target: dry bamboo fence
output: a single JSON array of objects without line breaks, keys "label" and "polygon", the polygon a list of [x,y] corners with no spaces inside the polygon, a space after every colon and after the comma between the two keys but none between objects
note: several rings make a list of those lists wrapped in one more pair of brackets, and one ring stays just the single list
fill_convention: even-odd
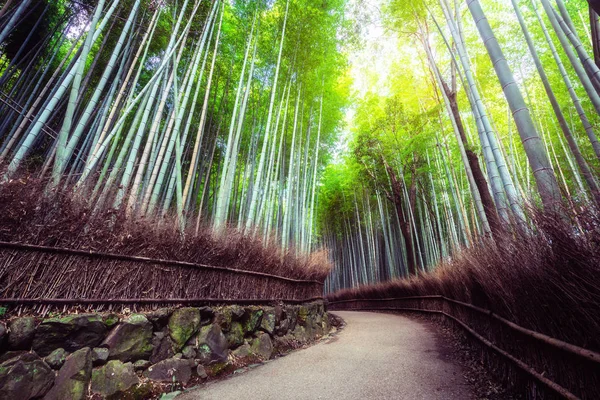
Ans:
[{"label": "dry bamboo fence", "polygon": [[322,298],[323,281],[295,279],[261,272],[213,266],[188,262],[42,246],[0,242],[0,304],[18,306],[20,310],[47,311],[49,306],[69,307],[82,304],[88,309],[111,308],[115,305],[154,306],[166,304],[261,303],[280,301],[292,303],[307,302]]},{"label": "dry bamboo fence", "polygon": [[518,390],[526,393],[527,398],[538,399],[600,399],[600,354],[550,337],[546,335],[522,327],[488,310],[442,296],[435,295],[395,298],[371,299],[353,299],[329,302],[330,310],[362,310],[403,311],[425,313],[439,315],[453,322],[475,339],[482,352],[485,364],[498,373],[501,380]]}]

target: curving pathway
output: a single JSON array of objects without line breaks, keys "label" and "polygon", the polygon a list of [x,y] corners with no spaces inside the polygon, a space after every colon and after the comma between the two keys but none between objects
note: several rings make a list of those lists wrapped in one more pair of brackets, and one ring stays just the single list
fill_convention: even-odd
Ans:
[{"label": "curving pathway", "polygon": [[364,312],[334,312],[345,320],[347,325],[337,336],[306,349],[294,352],[285,357],[273,361],[242,374],[220,381],[213,382],[178,396],[176,400],[238,400],[242,399],[263,400],[296,399],[300,400],[329,399],[342,400],[349,399],[391,399],[430,400],[473,399],[474,397],[466,383],[460,366],[452,361],[449,354],[438,341],[435,334],[428,326],[404,316]]}]

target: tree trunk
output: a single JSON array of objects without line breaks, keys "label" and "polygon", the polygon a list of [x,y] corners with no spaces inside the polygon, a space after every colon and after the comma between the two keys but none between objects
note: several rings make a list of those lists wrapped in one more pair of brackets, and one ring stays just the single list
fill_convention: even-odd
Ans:
[{"label": "tree trunk", "polygon": [[404,239],[409,276],[416,276],[417,272],[411,227],[410,224],[410,218],[408,215],[408,210],[405,209],[403,201],[403,186],[393,169],[385,161],[385,168],[390,178],[392,189],[392,195],[390,199],[394,204],[400,223],[401,232]]},{"label": "tree trunk", "polygon": [[[452,36],[456,45],[456,49],[462,66],[466,81],[464,86],[471,105],[472,111],[480,138],[489,178],[498,213],[503,223],[508,223],[509,216],[506,199],[517,218],[522,219],[521,201],[516,191],[502,153],[499,148],[494,130],[478,89],[462,37],[462,30],[460,24],[460,19],[454,20],[445,0],[439,0]],[[445,39],[447,48],[452,52],[450,45]]]},{"label": "tree trunk", "polygon": [[589,14],[591,33],[593,48],[594,60],[597,66],[600,67],[600,29],[599,16],[591,6],[589,9]]},{"label": "tree trunk", "polygon": [[588,0],[589,5],[591,10],[595,11],[596,14],[600,14],[600,0]]},{"label": "tree trunk", "polygon": [[461,140],[462,140],[471,170],[480,195],[489,226],[493,233],[498,232],[501,228],[501,226],[493,199],[489,191],[489,187],[486,179],[481,169],[478,157],[474,151],[470,147],[465,132],[457,101],[457,92],[451,91],[444,85],[451,107]]},{"label": "tree trunk", "polygon": [[[436,63],[430,48],[428,40],[424,38],[422,41],[430,64],[433,71],[433,79],[442,92],[442,95],[447,112],[452,122],[454,132],[459,145],[461,156],[471,191],[474,203],[475,203],[485,234],[490,234],[491,229],[486,209],[481,194],[481,190],[475,179],[472,169],[472,162],[467,153],[467,142],[456,102],[456,77],[454,65],[452,62],[452,78],[451,76],[452,91],[448,86],[442,76]],[[495,213],[494,203],[491,203]],[[424,37],[428,35],[426,29]]]}]

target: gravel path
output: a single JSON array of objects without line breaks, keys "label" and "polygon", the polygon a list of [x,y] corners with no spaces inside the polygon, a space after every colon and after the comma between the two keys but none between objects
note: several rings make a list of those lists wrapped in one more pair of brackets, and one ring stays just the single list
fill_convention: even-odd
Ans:
[{"label": "gravel path", "polygon": [[259,400],[304,399],[308,400],[321,399],[392,399],[429,400],[474,399],[473,394],[464,380],[462,368],[451,360],[451,353],[437,340],[436,335],[428,326],[404,316],[364,312],[334,312],[346,321],[347,325],[338,336],[306,349],[294,352],[287,356],[228,379],[211,383],[178,396],[176,400],[235,400],[246,399]]}]

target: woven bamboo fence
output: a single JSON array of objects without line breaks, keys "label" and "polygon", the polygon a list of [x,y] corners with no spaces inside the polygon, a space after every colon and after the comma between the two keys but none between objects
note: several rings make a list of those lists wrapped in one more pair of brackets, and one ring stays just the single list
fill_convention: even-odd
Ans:
[{"label": "woven bamboo fence", "polygon": [[297,279],[260,272],[171,260],[32,245],[0,242],[0,304],[16,307],[20,310],[47,311],[49,307],[83,305],[88,309],[101,309],[118,305],[150,306],[154,307],[165,304],[255,303],[279,302],[300,303],[322,298],[323,281]]}]

